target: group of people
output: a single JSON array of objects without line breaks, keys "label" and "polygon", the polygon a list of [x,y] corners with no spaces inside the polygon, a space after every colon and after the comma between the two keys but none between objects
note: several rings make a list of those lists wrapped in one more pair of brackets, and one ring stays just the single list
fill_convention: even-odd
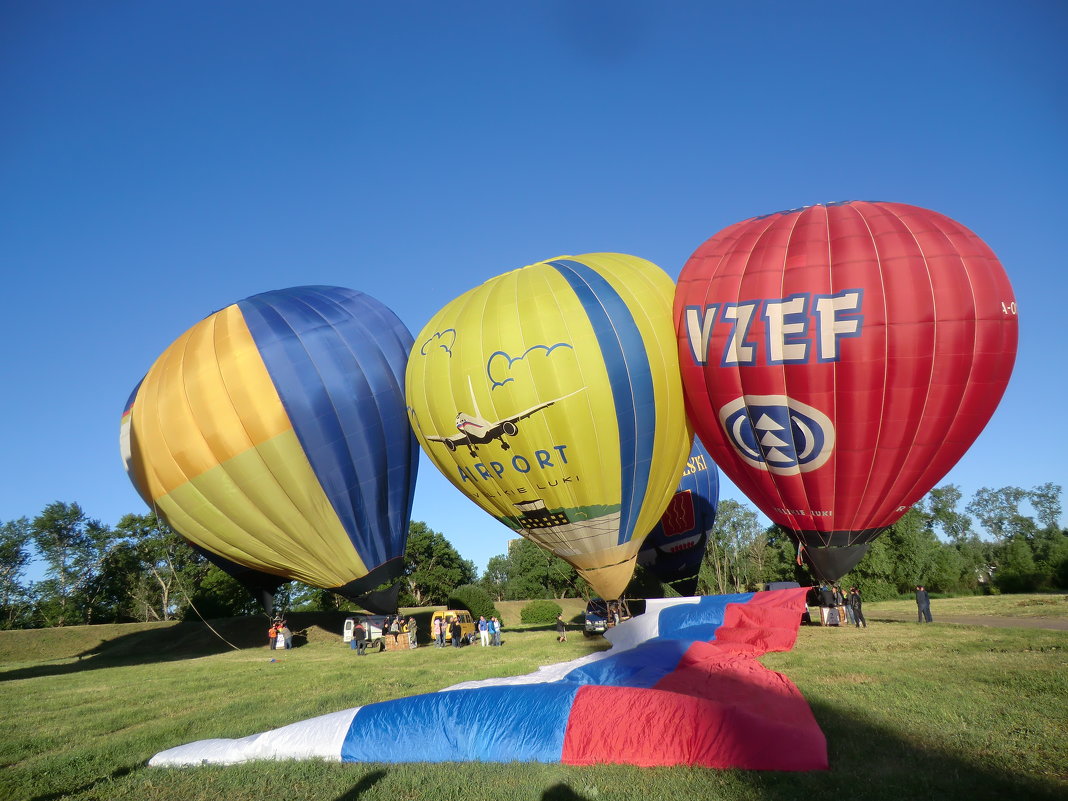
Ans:
[{"label": "group of people", "polygon": [[[445,618],[435,617],[432,622],[432,634],[436,647],[443,648],[450,644],[457,648],[462,647],[464,636],[461,622],[454,614]],[[489,619],[481,615],[475,626],[482,647],[501,645],[501,623],[496,616]]]},{"label": "group of people", "polygon": [[[842,625],[843,616],[847,624],[866,628],[866,621],[863,614],[861,596],[857,587],[851,587],[848,595],[843,595],[840,585],[823,583],[818,590],[821,624],[825,626],[833,626]],[[917,585],[915,591],[918,623],[932,623],[929,594],[923,585]]]},{"label": "group of people", "polygon": [[399,615],[387,616],[383,624],[383,635],[387,633],[392,635],[395,645],[399,643],[399,635],[407,632],[409,649],[414,649],[418,647],[418,642],[417,638],[418,630],[417,622],[414,616],[409,616],[406,620],[403,616]]},{"label": "group of people", "polygon": [[491,617],[488,621],[484,616],[480,616],[479,620],[476,625],[479,634],[480,642],[480,646],[484,647],[501,645],[501,623],[497,617]]},{"label": "group of people", "polygon": [[275,619],[272,623],[268,631],[269,645],[270,649],[292,649],[292,633],[285,619]]},{"label": "group of people", "polygon": [[848,595],[844,594],[841,588],[838,584],[823,583],[819,589],[819,605],[822,625],[827,626],[852,625],[866,628],[866,622],[862,608],[862,598],[858,588],[854,586],[850,588]]}]

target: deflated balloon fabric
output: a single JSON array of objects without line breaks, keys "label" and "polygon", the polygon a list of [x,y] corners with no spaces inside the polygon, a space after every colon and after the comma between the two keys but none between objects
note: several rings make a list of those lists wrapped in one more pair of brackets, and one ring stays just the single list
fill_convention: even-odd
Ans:
[{"label": "deflated balloon fabric", "polygon": [[525,761],[573,764],[693,765],[717,768],[804,771],[828,768],[826,741],[801,693],[785,676],[767,669],[755,659],[766,652],[791,650],[796,639],[806,588],[719,596],[649,600],[646,613],[609,631],[613,649],[566,663],[542,667],[533,674],[460,684],[439,692],[379,703],[316,718],[238,740],[207,740],[174,748],[154,756],[150,765],[228,764],[258,759],[318,758],[351,762]]}]

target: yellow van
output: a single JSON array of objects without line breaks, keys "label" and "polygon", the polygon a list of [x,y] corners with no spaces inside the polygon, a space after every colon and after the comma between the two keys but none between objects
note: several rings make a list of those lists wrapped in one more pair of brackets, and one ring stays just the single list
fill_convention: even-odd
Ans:
[{"label": "yellow van", "polygon": [[430,635],[433,636],[435,619],[441,619],[446,627],[445,632],[445,643],[451,643],[451,633],[448,628],[454,618],[459,620],[461,633],[461,644],[473,644],[478,636],[473,618],[468,610],[437,610],[432,613]]}]

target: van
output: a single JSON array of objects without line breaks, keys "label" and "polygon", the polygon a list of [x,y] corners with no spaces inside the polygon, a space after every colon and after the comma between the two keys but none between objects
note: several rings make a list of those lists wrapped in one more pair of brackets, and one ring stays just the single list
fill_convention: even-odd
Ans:
[{"label": "van", "polygon": [[[458,619],[460,623],[462,643],[473,644],[477,638],[477,633],[475,623],[469,611],[465,610],[437,610],[432,613],[430,633],[432,637],[433,632],[434,620],[441,619],[446,626],[451,624],[453,618]],[[450,640],[451,634],[446,627],[445,634],[446,641]]]},{"label": "van", "polygon": [[376,615],[366,615],[368,616],[350,617],[345,620],[343,632],[343,641],[347,643],[351,642],[353,630],[357,621],[362,622],[366,635],[367,649],[377,648],[380,652],[385,650],[385,643],[383,639],[383,624],[386,616]]}]

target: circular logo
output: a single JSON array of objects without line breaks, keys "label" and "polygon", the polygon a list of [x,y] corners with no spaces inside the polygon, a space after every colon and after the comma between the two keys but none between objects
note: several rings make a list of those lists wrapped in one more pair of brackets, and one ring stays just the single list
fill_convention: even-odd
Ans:
[{"label": "circular logo", "polygon": [[744,461],[753,467],[780,475],[792,475],[817,469],[827,461],[834,447],[835,433],[831,420],[819,410],[783,395],[745,395],[726,404],[719,411],[719,419],[730,442]]}]

